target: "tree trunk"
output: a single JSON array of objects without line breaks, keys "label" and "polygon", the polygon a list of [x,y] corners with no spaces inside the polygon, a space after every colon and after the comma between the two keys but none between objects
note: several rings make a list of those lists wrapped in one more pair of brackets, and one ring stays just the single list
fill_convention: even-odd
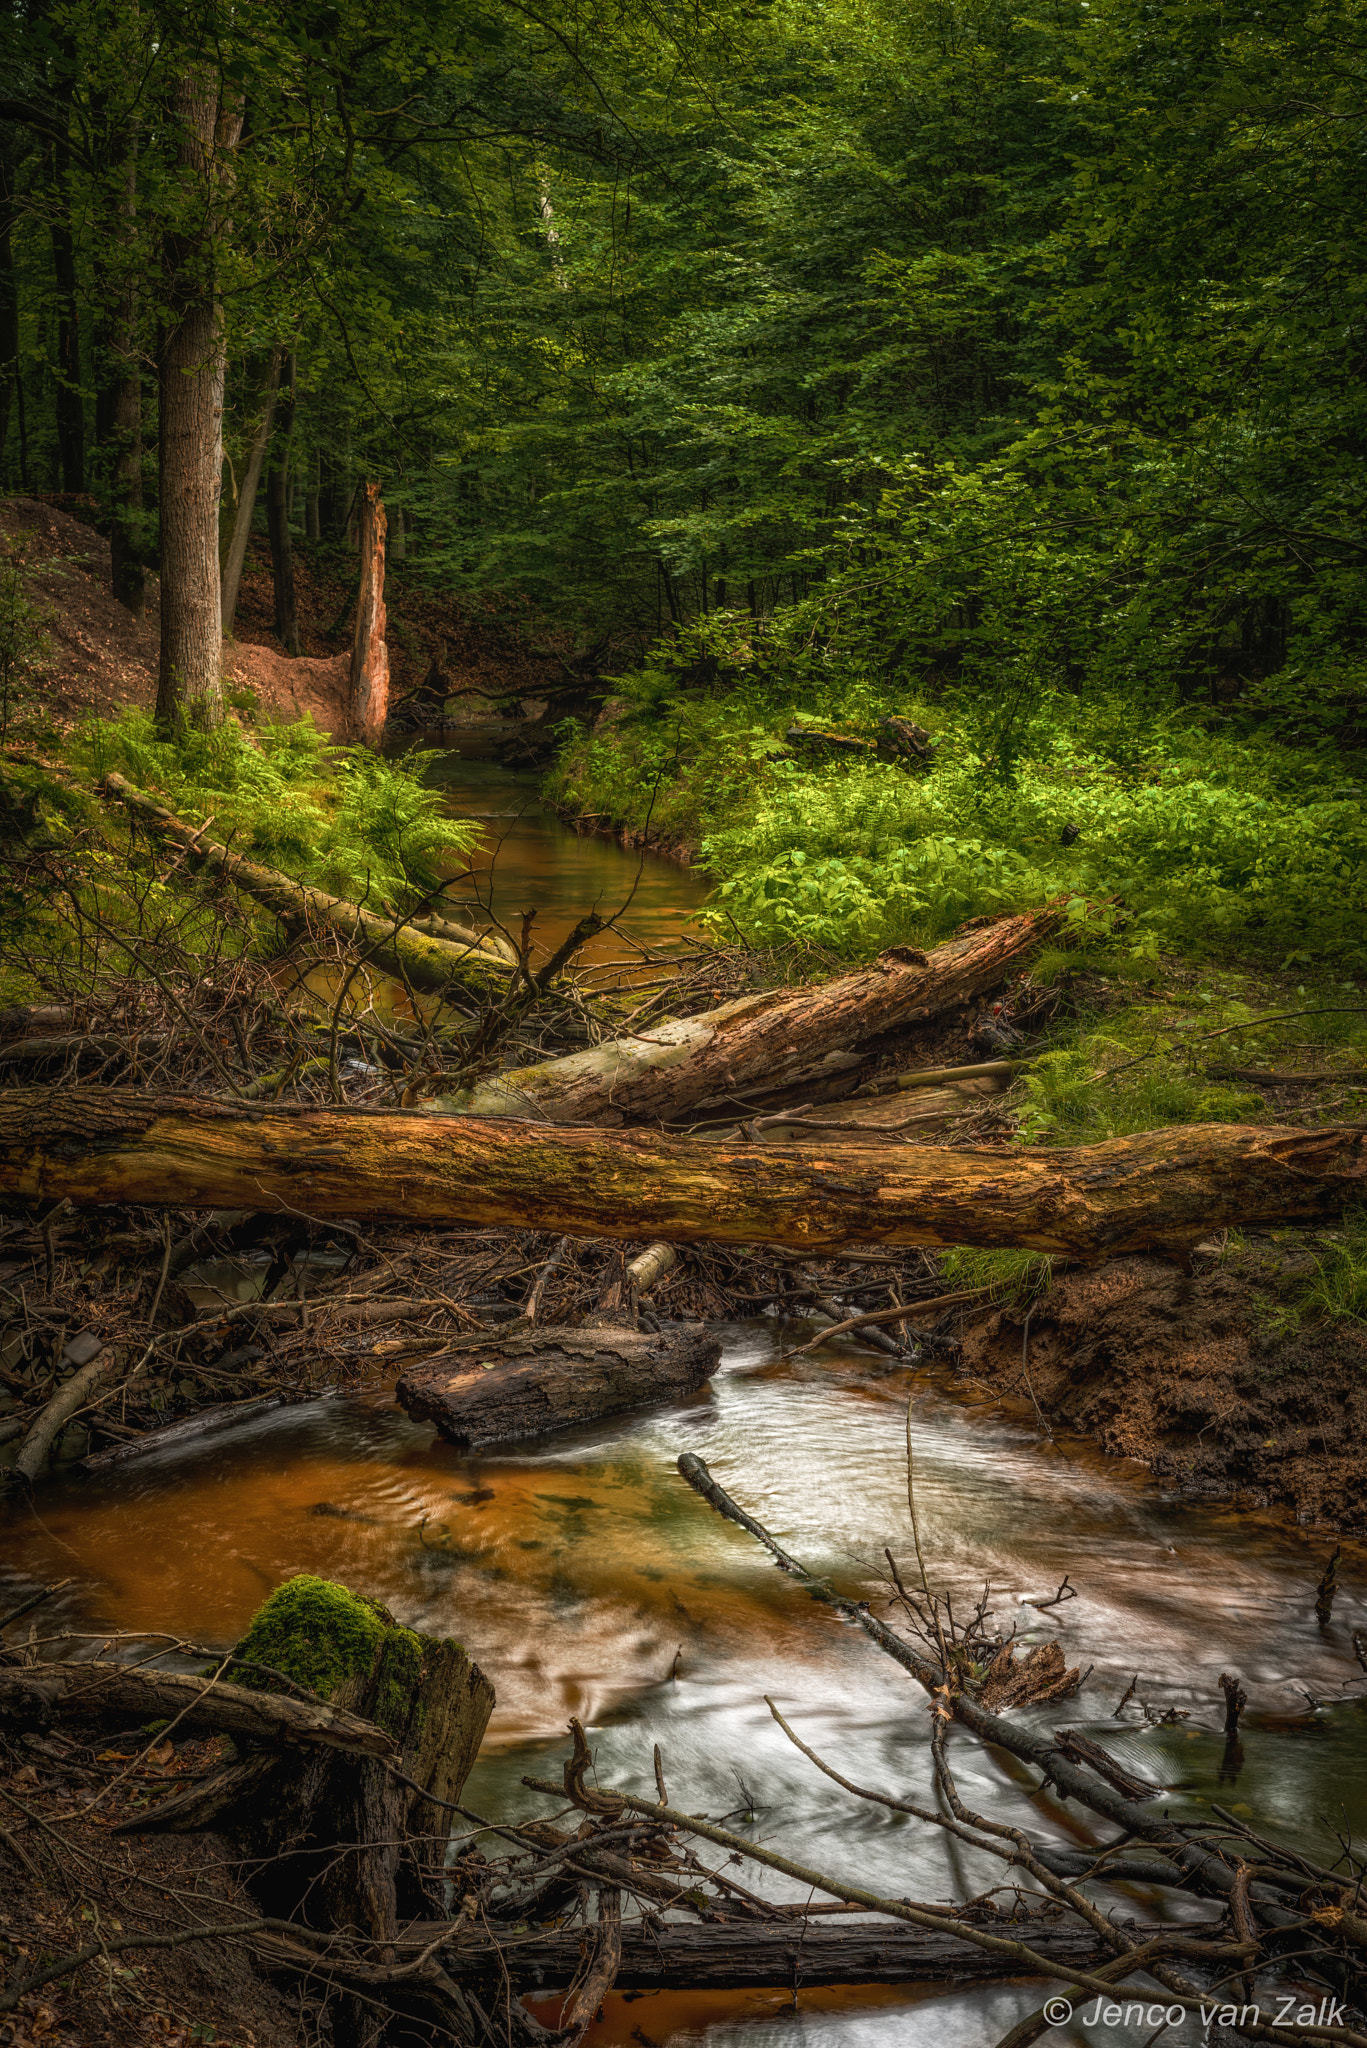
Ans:
[{"label": "tree trunk", "polygon": [[57,304],[57,357],[55,367],[55,409],[62,491],[74,494],[83,492],[85,484],[85,457],[84,398],[81,385],[80,327],[70,189],[70,151],[65,141],[55,143],[52,154],[54,206],[51,229]]},{"label": "tree trunk", "polygon": [[3,466],[10,413],[20,374],[18,276],[13,249],[13,231],[17,218],[14,184],[17,165],[0,149],[0,464]]},{"label": "tree trunk", "polygon": [[300,649],[289,520],[288,489],[295,409],[295,358],[292,350],[285,359],[267,482],[267,515],[273,578],[276,633],[287,655],[298,657]]},{"label": "tree trunk", "polygon": [[[982,1981],[1020,1974],[1020,1961],[975,1947],[951,1935],[928,1933],[886,1920],[843,1925],[797,1917],[788,1925],[741,1920],[701,1924],[628,1921],[621,1927],[621,1957],[613,1985],[615,1991],[809,1989],[830,1985],[907,1984],[938,1980]],[[539,1928],[510,1933],[499,1927],[497,1947],[491,1933],[461,1932],[440,1954],[453,1976],[497,1976],[501,1955],[523,1996],[535,1997],[567,1989],[583,1965],[583,1931],[556,1932]],[[1093,1969],[1114,1953],[1086,1928],[1033,1923],[1026,1931],[1003,1922],[999,1931],[1028,1939],[1032,1948],[1067,1967]],[[439,1930],[419,1925],[404,1931],[400,1954],[419,1953]],[[1154,1926],[1134,1929],[1140,1941],[1170,1930]]]},{"label": "tree trunk", "polygon": [[318,542],[321,537],[320,504],[320,458],[316,447],[310,458],[309,481],[305,502],[305,538],[311,542]]},{"label": "tree trunk", "polygon": [[223,718],[219,546],[225,346],[222,313],[216,294],[215,245],[227,227],[219,197],[222,158],[237,146],[242,109],[220,116],[216,76],[203,65],[178,79],[169,109],[182,134],[178,149],[183,217],[165,233],[163,249],[166,322],[159,354],[160,651],[156,720],[160,731],[171,732],[186,722],[204,729],[216,728]]},{"label": "tree trunk", "polygon": [[414,1223],[542,1230],[604,1238],[775,1244],[811,1251],[856,1244],[1011,1247],[1096,1259],[1149,1248],[1189,1249],[1214,1228],[1334,1215],[1367,1195],[1367,1130],[1346,1125],[1307,1130],[1215,1125],[1181,1126],[1081,1148],[1034,1153],[831,1145],[777,1162],[762,1147],[715,1144],[636,1131],[621,1133],[380,1110],[241,1105],[196,1097],[79,1087],[11,1089],[0,1098],[0,1189],[27,1200],[302,1211],[320,1217],[392,1216]]},{"label": "tree trunk", "polygon": [[684,1397],[696,1391],[714,1371],[720,1359],[720,1343],[697,1324],[654,1335],[627,1328],[570,1329],[544,1325],[491,1334],[482,1332],[456,1341],[439,1357],[409,1368],[397,1384],[397,1398],[415,1420],[431,1422],[460,1448],[471,1449],[540,1435],[602,1417]]},{"label": "tree trunk", "polygon": [[434,918],[422,919],[424,929],[396,928],[393,921],[241,857],[188,826],[116,774],[109,775],[104,785],[156,831],[185,847],[193,865],[207,865],[226,875],[234,884],[280,916],[287,925],[304,930],[325,929],[364,946],[368,960],[380,971],[392,974],[423,992],[449,996],[465,986],[486,995],[505,990],[512,963],[476,933]]},{"label": "tree trunk", "polygon": [[375,751],[381,746],[388,714],[389,666],[385,638],[387,621],[384,598],[386,518],[378,482],[366,484],[361,504],[359,597],[351,669],[351,722],[354,738]]},{"label": "tree trunk", "polygon": [[852,1087],[870,1058],[872,1040],[895,1029],[921,1025],[1004,982],[1061,922],[1062,911],[1053,907],[963,933],[926,955],[901,947],[884,954],[874,966],[814,987],[749,994],[700,1016],[649,1027],[649,1031],[537,1066],[505,1072],[460,1093],[436,1099],[435,1108],[574,1124],[594,1122],[608,1112],[626,1120],[668,1123],[707,1106],[743,1114],[759,1095],[828,1081],[843,1073]]},{"label": "tree trunk", "polygon": [[405,560],[407,552],[406,539],[406,519],[404,509],[400,504],[394,508],[389,539],[389,558],[394,561]]},{"label": "tree trunk", "polygon": [[140,616],[144,607],[146,574],[143,561],[142,388],[138,349],[138,306],[133,271],[137,191],[137,129],[130,123],[120,137],[119,247],[117,254],[120,270],[106,344],[106,375],[111,381],[108,428],[112,594],[133,616]]},{"label": "tree trunk", "polygon": [[224,637],[231,636],[261,475],[272,430],[283,351],[277,348],[272,351],[267,371],[261,414],[251,446],[247,466],[240,489],[233,527],[221,581],[221,629]]}]

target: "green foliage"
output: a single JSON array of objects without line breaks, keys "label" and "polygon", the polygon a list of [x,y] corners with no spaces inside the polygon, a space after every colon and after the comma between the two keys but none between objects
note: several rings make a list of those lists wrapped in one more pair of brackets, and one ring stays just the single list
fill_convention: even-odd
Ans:
[{"label": "green foliage", "polygon": [[[235,1653],[243,1660],[269,1667],[325,1699],[334,1699],[345,1686],[353,1700],[367,1694],[373,1679],[376,1687],[365,1708],[371,1718],[394,1735],[403,1735],[417,1689],[423,1654],[421,1637],[397,1625],[380,1604],[355,1595],[343,1586],[303,1573],[285,1582],[257,1611]],[[270,1690],[273,1680],[265,1673],[240,1675],[242,1684]]]},{"label": "green foliage", "polygon": [[1087,1033],[1077,1044],[1049,1052],[1034,1061],[1018,1083],[1022,1102],[1018,1128],[1022,1142],[1079,1145],[1181,1123],[1247,1123],[1261,1120],[1267,1109],[1261,1098],[1245,1087],[1216,1085],[1150,1050],[1139,1050],[1128,1040],[1143,1028],[1135,1019],[1136,1028],[1123,1040],[1103,1032]]},{"label": "green foliage", "polygon": [[945,1291],[990,1288],[993,1300],[1004,1306],[1023,1310],[1046,1293],[1052,1285],[1053,1270],[1050,1256],[1022,1250],[957,1247],[943,1253],[939,1272]]},{"label": "green foliage", "polygon": [[392,761],[359,749],[326,747],[310,721],[255,727],[250,735],[232,718],[212,734],[188,730],[171,740],[158,738],[148,714],[130,710],[114,721],[92,721],[78,733],[71,749],[78,765],[95,778],[117,768],[140,787],[161,795],[190,822],[213,820],[213,831],[237,850],[338,894],[382,905],[435,886],[443,871],[478,842],[479,825],[443,815],[441,793],[422,779],[433,755],[415,751]]}]

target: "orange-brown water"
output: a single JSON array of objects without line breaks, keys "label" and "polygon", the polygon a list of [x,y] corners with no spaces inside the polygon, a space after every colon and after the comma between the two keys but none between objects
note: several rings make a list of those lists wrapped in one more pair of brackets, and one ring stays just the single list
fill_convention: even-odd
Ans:
[{"label": "orange-brown water", "polygon": [[[156,1452],[99,1480],[55,1479],[32,1511],[0,1509],[0,1590],[71,1575],[76,1583],[44,1612],[47,1627],[165,1629],[227,1647],[264,1596],[292,1572],[318,1571],[383,1600],[406,1622],[464,1639],[497,1686],[498,1710],[466,1795],[478,1811],[514,1817],[547,1810],[522,1774],[558,1775],[570,1713],[590,1726],[602,1782],[650,1790],[652,1744],[662,1745],[671,1797],[717,1816],[757,1799],[754,1835],[793,1857],[906,1897],[949,1898],[997,1881],[998,1873],[923,1826],[845,1797],[786,1743],[763,1703],[769,1692],[812,1745],[854,1781],[928,1799],[926,1701],[864,1638],[782,1576],[742,1531],[718,1519],[676,1474],[675,1460],[690,1449],[809,1566],[877,1601],[882,1545],[910,1555],[903,1418],[912,1399],[917,1501],[928,1573],[969,1602],[990,1579],[1001,1615],[1023,1618],[1028,1642],[1058,1636],[1071,1662],[1095,1666],[1081,1697],[1033,1719],[1089,1728],[1125,1762],[1165,1784],[1173,1812],[1199,1816],[1214,1801],[1336,1857],[1332,1828],[1367,1828],[1367,1732],[1350,1632],[1364,1621],[1367,1565],[1350,1557],[1332,1624],[1319,1629],[1312,1592],[1331,1544],[1279,1522],[1176,1503],[1136,1466],[1109,1463],[1085,1446],[1040,1443],[1032,1429],[909,1370],[848,1351],[783,1362],[781,1326],[763,1320],[724,1329],[724,1361],[711,1386],[684,1404],[575,1431],[500,1456],[464,1457],[378,1392],[260,1413],[200,1446]],[[613,1997],[590,2040],[606,2048],[984,2048],[1042,1999],[1039,1986]],[[637,858],[528,811],[501,839],[494,899],[510,912],[539,901],[552,938],[597,900],[612,908],[636,875]],[[967,1802],[1066,1840],[1091,1839],[1080,1817],[1037,1793],[1020,1767],[958,1742],[956,1769]],[[639,935],[651,942],[683,924],[699,898],[697,878],[661,862],[651,869]],[[472,763],[453,768],[466,810],[516,808],[524,786]],[[1240,1671],[1252,1699],[1240,1760],[1226,1758],[1218,1677]],[[1135,1673],[1140,1699],[1191,1717],[1164,1727],[1112,1712]],[[1053,2040],[1140,2043],[1148,2030],[1064,2027]],[[1041,1617],[1019,1598],[1050,1593],[1067,1572],[1081,1597]],[[745,1882],[790,1898],[792,1886],[751,1866]],[[1195,2048],[1199,2021],[1165,2033],[1165,2048]],[[1122,1911],[1153,1911],[1154,1900],[1114,1895]]]}]

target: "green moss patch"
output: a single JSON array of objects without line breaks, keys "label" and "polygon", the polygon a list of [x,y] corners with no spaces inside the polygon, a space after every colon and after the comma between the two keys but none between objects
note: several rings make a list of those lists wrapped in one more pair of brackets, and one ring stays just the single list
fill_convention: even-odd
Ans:
[{"label": "green moss patch", "polygon": [[[238,1657],[281,1673],[324,1698],[333,1699],[344,1685],[354,1684],[361,1695],[357,1709],[398,1737],[409,1725],[422,1674],[423,1638],[396,1623],[384,1607],[332,1582],[305,1573],[286,1582],[259,1608],[237,1650]],[[272,1682],[264,1673],[256,1677],[242,1674],[240,1682],[268,1689]]]}]

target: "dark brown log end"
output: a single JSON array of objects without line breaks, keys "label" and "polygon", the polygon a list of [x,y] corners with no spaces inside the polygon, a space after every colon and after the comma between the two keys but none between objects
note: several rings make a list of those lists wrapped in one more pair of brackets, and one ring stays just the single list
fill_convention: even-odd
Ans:
[{"label": "dark brown log end", "polygon": [[466,1450],[539,1435],[616,1413],[627,1412],[692,1394],[707,1380],[720,1360],[720,1342],[702,1326],[690,1325],[653,1335],[633,1329],[530,1327],[464,1338],[439,1358],[411,1368],[398,1382],[396,1397],[414,1419],[430,1421],[449,1439]]}]

